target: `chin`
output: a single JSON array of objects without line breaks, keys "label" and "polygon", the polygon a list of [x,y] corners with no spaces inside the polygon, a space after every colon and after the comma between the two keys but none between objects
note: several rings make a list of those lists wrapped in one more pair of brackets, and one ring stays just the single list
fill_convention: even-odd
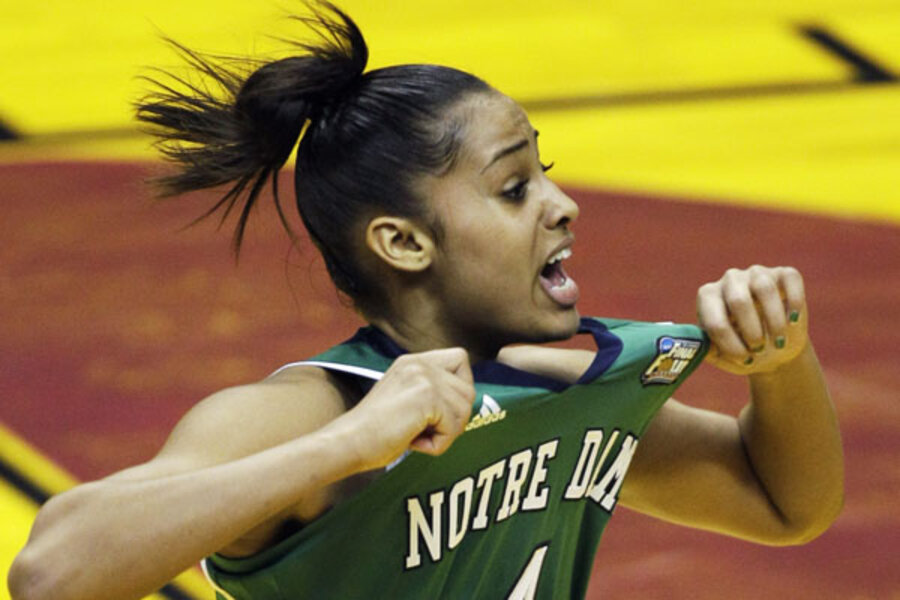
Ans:
[{"label": "chin", "polygon": [[576,308],[573,307],[565,311],[565,312],[561,328],[559,340],[569,339],[577,333],[580,325],[580,314]]},{"label": "chin", "polygon": [[541,343],[563,341],[571,338],[577,333],[580,323],[580,315],[575,306],[567,309],[561,309],[549,318],[542,319],[540,323],[535,326],[532,331],[532,338],[526,341],[532,343]]}]

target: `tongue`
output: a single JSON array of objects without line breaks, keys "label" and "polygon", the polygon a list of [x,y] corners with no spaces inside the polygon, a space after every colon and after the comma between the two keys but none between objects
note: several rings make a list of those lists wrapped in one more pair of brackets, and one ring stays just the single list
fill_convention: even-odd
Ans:
[{"label": "tongue", "polygon": [[561,286],[565,283],[567,276],[562,266],[561,262],[554,262],[556,263],[549,264],[542,270],[541,274],[543,278],[547,279],[552,287],[557,287]]},{"label": "tongue", "polygon": [[540,279],[542,286],[549,296],[559,304],[568,307],[573,306],[577,302],[579,295],[578,285],[568,277],[560,261],[552,264],[545,266],[540,275]]}]

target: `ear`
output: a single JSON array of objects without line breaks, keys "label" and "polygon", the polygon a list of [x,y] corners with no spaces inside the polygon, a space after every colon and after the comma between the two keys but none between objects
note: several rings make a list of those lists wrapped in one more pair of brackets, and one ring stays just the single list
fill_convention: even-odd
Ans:
[{"label": "ear", "polygon": [[387,216],[381,216],[370,221],[366,230],[366,244],[377,256],[391,267],[402,271],[413,272],[421,272],[428,268],[432,262],[434,249],[434,242],[430,235],[417,224],[406,218]]}]

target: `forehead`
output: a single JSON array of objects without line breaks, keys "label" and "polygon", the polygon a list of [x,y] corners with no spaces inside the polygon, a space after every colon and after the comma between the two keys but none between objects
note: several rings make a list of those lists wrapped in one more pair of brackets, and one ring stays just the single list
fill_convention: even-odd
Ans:
[{"label": "forehead", "polygon": [[465,100],[459,105],[464,124],[460,150],[460,159],[484,166],[498,150],[523,140],[529,141],[533,139],[534,131],[525,112],[514,100],[496,91],[476,94]]}]

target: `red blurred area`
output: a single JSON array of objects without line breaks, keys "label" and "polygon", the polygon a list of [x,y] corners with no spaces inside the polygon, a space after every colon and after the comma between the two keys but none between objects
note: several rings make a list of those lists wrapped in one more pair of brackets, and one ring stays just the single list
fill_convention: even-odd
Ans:
[{"label": "red blurred area", "polygon": [[[153,456],[176,421],[194,402],[222,387],[261,378],[279,365],[308,356],[350,336],[361,322],[331,287],[320,259],[304,237],[292,249],[271,208],[260,209],[237,266],[229,250],[230,222],[218,233],[213,221],[181,230],[214,199],[209,194],[153,204],[143,180],[152,172],[148,165],[101,163],[0,165],[4,217],[0,221],[0,353],[4,371],[0,383],[0,419],[81,479],[96,478]],[[894,506],[900,495],[900,421],[898,352],[900,342],[900,231],[897,227],[590,190],[568,190],[582,205],[574,254],[567,268],[582,288],[582,313],[650,320],[693,320],[695,288],[733,266],[790,264],[803,271],[808,286],[812,333],[838,408],[847,454],[847,507],[835,527],[804,548],[772,549],[668,525],[620,509],[601,547],[589,598],[884,598],[900,596],[900,571],[889,567],[900,544],[900,515]],[[743,381],[702,368],[678,393],[682,401],[735,414],[747,397]]]}]

